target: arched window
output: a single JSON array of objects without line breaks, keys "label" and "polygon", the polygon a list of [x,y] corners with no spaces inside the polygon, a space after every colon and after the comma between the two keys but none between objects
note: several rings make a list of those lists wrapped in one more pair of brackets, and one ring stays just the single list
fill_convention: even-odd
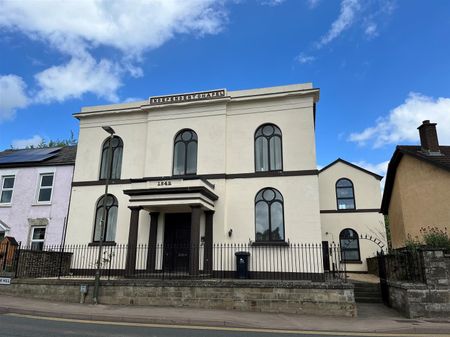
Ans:
[{"label": "arched window", "polygon": [[282,170],[282,136],[281,131],[275,124],[263,124],[255,132],[255,172],[266,171],[273,171]]},{"label": "arched window", "polygon": [[338,210],[355,209],[355,203],[354,190],[353,183],[349,179],[345,178],[340,178],[336,183],[336,190],[337,206]]},{"label": "arched window", "polygon": [[[112,140],[109,138],[104,141],[102,149],[101,165],[100,172],[100,180],[107,178],[112,179],[120,179],[121,173],[122,158],[123,146],[123,142],[121,138],[117,136],[113,136]],[[112,167],[110,167],[109,153],[109,149],[110,139],[111,140]]]},{"label": "arched window", "polygon": [[[106,204],[105,202],[106,210],[104,229],[103,236],[104,241],[115,241],[116,225],[117,220],[118,202],[115,196],[109,193],[106,198]],[[93,241],[96,242],[100,241],[101,229],[101,223],[103,216],[104,204],[105,196],[102,196],[98,201],[96,207],[95,221],[94,234]]]},{"label": "arched window", "polygon": [[193,130],[189,129],[185,129],[178,132],[175,137],[174,144],[173,171],[173,175],[180,175],[197,174],[197,147],[198,141],[197,134]]},{"label": "arched window", "polygon": [[279,191],[273,188],[264,188],[258,192],[255,198],[255,207],[256,241],[284,241],[284,216],[283,197]]},{"label": "arched window", "polygon": [[349,228],[342,230],[339,237],[340,239],[341,252],[341,256],[343,261],[360,261],[360,255],[359,240],[357,232],[352,229]]}]

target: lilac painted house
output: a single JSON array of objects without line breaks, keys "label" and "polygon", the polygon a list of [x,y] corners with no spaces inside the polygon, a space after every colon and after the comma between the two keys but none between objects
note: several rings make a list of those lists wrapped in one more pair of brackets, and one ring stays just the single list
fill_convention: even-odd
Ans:
[{"label": "lilac painted house", "polygon": [[5,236],[12,236],[23,245],[31,246],[35,249],[41,249],[45,245],[58,245],[64,242],[65,229],[71,190],[72,179],[76,153],[76,145],[57,148],[14,150],[8,150],[0,152],[0,241]]}]

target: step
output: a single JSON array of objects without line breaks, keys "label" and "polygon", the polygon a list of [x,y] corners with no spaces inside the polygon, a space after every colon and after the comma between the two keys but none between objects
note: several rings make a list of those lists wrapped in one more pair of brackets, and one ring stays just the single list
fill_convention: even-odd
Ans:
[{"label": "step", "polygon": [[355,298],[378,298],[382,296],[379,294],[355,294]]},{"label": "step", "polygon": [[377,292],[354,292],[355,296],[378,296],[380,295],[380,291],[375,291]]},{"label": "step", "polygon": [[355,296],[355,302],[364,303],[382,303],[382,301],[381,297],[376,298],[368,297],[364,297],[356,298]]},{"label": "step", "polygon": [[378,288],[355,288],[354,291],[357,292],[376,292],[380,291],[380,290],[379,286]]}]

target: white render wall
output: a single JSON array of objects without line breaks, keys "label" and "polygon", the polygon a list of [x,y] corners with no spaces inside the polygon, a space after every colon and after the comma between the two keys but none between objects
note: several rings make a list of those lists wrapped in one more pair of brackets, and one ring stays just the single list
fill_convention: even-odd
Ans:
[{"label": "white render wall", "polygon": [[[381,203],[381,195],[380,180],[369,174],[353,167],[342,162],[337,163],[320,172],[319,176],[320,196],[320,207],[321,211],[337,210],[335,184],[341,178],[349,178],[353,183],[355,196],[356,212],[349,211],[330,213],[321,213],[322,237],[324,241],[339,243],[339,234],[343,229],[350,228],[354,230],[360,235],[376,238],[381,241],[384,246],[387,247],[384,217],[379,211]],[[367,258],[375,256],[380,247],[371,240],[363,239],[359,240],[360,246],[361,264],[347,263],[347,271],[367,271]],[[358,210],[366,210],[362,212],[358,212]]]},{"label": "white render wall", "polygon": [[[100,164],[101,146],[107,136],[100,126],[110,125],[124,142],[121,179],[152,177],[170,177],[172,173],[173,141],[176,133],[185,128],[192,128],[198,134],[198,155],[197,174],[223,174],[254,173],[254,133],[259,126],[265,123],[275,123],[282,131],[283,171],[316,170],[313,106],[318,94],[317,90],[290,93],[291,91],[311,89],[311,84],[227,93],[231,98],[154,107],[140,106],[146,102],[87,108],[77,116],[80,120],[79,142],[73,182],[98,182]],[[258,191],[265,187],[274,187],[282,193],[284,200],[285,228],[285,239],[294,242],[318,243],[322,240],[319,207],[319,188],[317,174],[295,176],[238,178],[234,179],[207,179],[216,186],[214,191],[220,198],[215,202],[214,227],[214,242],[237,242],[244,243],[255,240],[254,198]],[[104,185],[73,186],[66,242],[85,244],[92,241],[96,200],[104,193]],[[119,203],[116,237],[116,243],[127,243],[130,217],[129,198],[122,190],[157,187],[155,182],[110,185],[110,193],[115,195]],[[140,213],[138,243],[148,243],[149,214],[143,209]],[[163,216],[159,215],[158,238],[162,243]],[[227,232],[233,228],[233,235],[229,239]],[[204,218],[200,223],[203,229]]]}]

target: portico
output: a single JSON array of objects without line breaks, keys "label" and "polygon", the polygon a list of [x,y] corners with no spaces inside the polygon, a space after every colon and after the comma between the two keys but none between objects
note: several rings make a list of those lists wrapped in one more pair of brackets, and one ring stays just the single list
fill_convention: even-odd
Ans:
[{"label": "portico", "polygon": [[[192,275],[198,275],[200,270],[207,274],[212,271],[213,228],[214,203],[219,197],[213,192],[214,186],[206,181],[198,179],[191,181],[184,186],[172,186],[172,182],[159,183],[157,187],[127,190],[123,192],[129,196],[130,221],[126,262],[126,274],[133,275],[136,271],[136,263],[139,226],[139,215],[141,211],[149,211],[150,217],[146,270],[150,273],[154,273],[160,268],[167,272],[183,270]],[[158,266],[156,262],[158,241],[158,232],[164,229],[162,245],[163,255],[162,265]],[[201,242],[200,235],[201,221],[204,217],[204,231]],[[201,245],[203,254],[203,265],[200,269],[200,249]],[[163,228],[159,228],[158,224],[162,224],[159,220],[164,213]]]}]

